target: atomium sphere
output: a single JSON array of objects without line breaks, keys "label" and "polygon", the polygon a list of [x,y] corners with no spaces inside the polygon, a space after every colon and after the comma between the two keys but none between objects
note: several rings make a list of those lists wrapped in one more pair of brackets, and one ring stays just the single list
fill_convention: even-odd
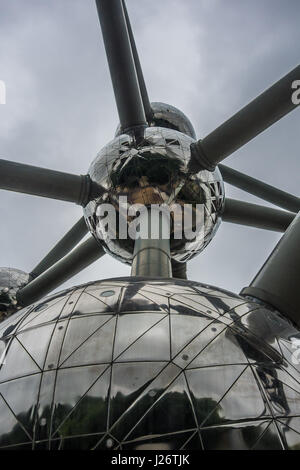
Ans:
[{"label": "atomium sphere", "polygon": [[29,274],[17,269],[5,267],[1,267],[0,270],[0,321],[7,316],[11,315],[15,311],[17,303],[16,296],[17,291],[28,283],[32,278]]},{"label": "atomium sphere", "polygon": [[164,127],[176,130],[191,137],[191,138],[196,139],[195,131],[192,124],[186,115],[176,107],[160,102],[152,102],[151,106],[153,113],[155,126],[160,127]]},{"label": "atomium sphere", "polygon": [[[149,123],[151,127],[159,127],[173,129],[182,133],[194,139],[196,139],[195,131],[191,122],[188,118],[184,113],[174,106],[165,103],[159,102],[152,102],[151,106],[153,114],[153,121]],[[116,130],[115,137],[120,136],[122,133],[120,124]]]},{"label": "atomium sphere", "polygon": [[122,278],[89,283],[54,295],[17,313],[0,324],[1,367],[0,372],[0,449],[166,449],[300,449],[300,372],[299,331],[282,315],[250,300],[220,289],[190,281],[178,280],[154,280],[142,278]]},{"label": "atomium sphere", "polygon": [[[91,165],[89,174],[92,181],[100,185],[107,191],[101,196],[90,201],[84,209],[84,214],[91,232],[101,243],[106,251],[123,262],[130,264],[132,260],[134,247],[134,241],[132,237],[126,236],[121,240],[118,230],[120,219],[124,220],[127,225],[135,218],[126,212],[126,207],[119,204],[120,196],[125,197],[129,206],[136,204],[141,204],[145,206],[156,205],[165,205],[171,209],[176,205],[180,208],[180,212],[175,215],[171,212],[172,221],[171,240],[171,255],[174,260],[184,262],[196,255],[206,247],[213,237],[220,223],[224,200],[224,187],[221,175],[218,169],[213,172],[204,170],[195,175],[189,174],[189,164],[191,156],[190,146],[195,140],[175,130],[153,127],[146,129],[143,141],[137,144],[130,135],[122,135],[116,138],[101,150]],[[117,217],[115,235],[108,228],[107,217],[99,217],[98,210],[104,204],[109,204],[116,209],[112,218]],[[190,214],[190,226],[185,222]],[[183,208],[187,218],[183,220]],[[188,237],[184,229],[190,229]]]}]

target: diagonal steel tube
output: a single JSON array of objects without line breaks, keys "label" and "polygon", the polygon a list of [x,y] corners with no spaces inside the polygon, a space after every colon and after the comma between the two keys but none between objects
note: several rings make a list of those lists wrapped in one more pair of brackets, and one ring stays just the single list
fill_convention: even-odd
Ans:
[{"label": "diagonal steel tube", "polygon": [[247,105],[203,139],[199,141],[191,146],[194,161],[192,164],[193,172],[197,172],[201,169],[207,169],[212,171],[216,165],[255,137],[298,106],[297,101],[292,100],[294,89],[292,88],[295,81],[300,79],[300,64],[297,67]]},{"label": "diagonal steel tube", "polygon": [[123,8],[125,16],[128,32],[130,40],[132,52],[134,60],[137,75],[142,99],[146,118],[149,124],[153,119],[153,112],[151,106],[143,73],[136,44],[133,33],[128,13],[126,5],[125,0],[122,0]]},{"label": "diagonal steel tube", "polygon": [[41,274],[58,261],[70,252],[80,241],[88,232],[88,228],[86,223],[84,217],[81,217],[76,223],[39,263],[35,266],[30,274],[34,279]]},{"label": "diagonal steel tube", "polygon": [[96,4],[104,41],[105,48],[111,76],[121,127],[123,132],[133,131],[136,134],[140,134],[143,128],[147,126],[146,118],[133,56],[122,3],[122,0],[96,0]]},{"label": "diagonal steel tube", "polygon": [[17,292],[17,300],[19,305],[24,306],[30,305],[43,297],[63,283],[65,282],[105,254],[103,249],[94,238],[91,237],[77,247],[70,253],[49,268],[24,287]]},{"label": "diagonal steel tube", "polygon": [[289,211],[297,213],[300,209],[300,198],[297,197],[256,179],[224,165],[220,164],[219,168],[222,174],[224,181],[234,186],[280,207]]},{"label": "diagonal steel tube", "polygon": [[18,192],[70,202],[85,206],[88,201],[91,194],[103,193],[103,190],[92,183],[88,175],[77,175],[38,167],[0,159],[0,189]]},{"label": "diagonal steel tube", "polygon": [[284,232],[292,222],[296,214],[292,213],[254,204],[228,198],[225,199],[225,207],[223,211],[222,218],[223,221],[243,225],[279,232]]},{"label": "diagonal steel tube", "polygon": [[250,285],[241,291],[241,295],[250,296],[265,302],[281,312],[300,327],[300,310],[299,312],[300,296],[299,282],[300,276],[300,252],[299,248],[300,234],[300,213],[299,213],[281,239]]}]

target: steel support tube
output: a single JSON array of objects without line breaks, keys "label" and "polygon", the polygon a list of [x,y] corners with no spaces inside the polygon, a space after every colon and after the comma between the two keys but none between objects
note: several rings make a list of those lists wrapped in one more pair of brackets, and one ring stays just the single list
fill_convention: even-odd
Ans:
[{"label": "steel support tube", "polygon": [[219,166],[224,181],[238,188],[269,202],[289,211],[297,213],[300,209],[300,198],[283,191],[247,175],[221,164]]},{"label": "steel support tube", "polygon": [[254,297],[272,306],[300,326],[300,311],[299,309],[300,301],[300,214],[299,212],[275,248],[250,285],[241,291],[241,295]]},{"label": "steel support tube", "polygon": [[104,251],[94,238],[90,237],[90,238],[78,246],[74,250],[37,277],[23,288],[18,291],[17,296],[18,305],[25,306],[30,305],[43,297],[63,283],[68,280],[102,256],[104,255]]},{"label": "steel support tube", "polygon": [[300,79],[300,65],[299,65],[271,87],[261,94],[224,123],[204,138],[191,146],[194,160],[195,160],[195,170],[206,169],[212,171],[216,165],[273,124],[288,113],[295,109],[299,105],[291,99],[294,91],[292,86],[295,81]]},{"label": "steel support tube", "polygon": [[85,205],[88,201],[89,196],[91,189],[91,182],[88,175],[76,175],[52,170],[0,159],[0,189],[23,193],[65,201],[72,202],[81,205]]},{"label": "steel support tube", "polygon": [[288,212],[254,204],[228,198],[225,198],[225,206],[222,215],[222,221],[249,226],[279,232],[284,232],[295,218],[295,214]]},{"label": "steel support tube", "polygon": [[54,264],[61,259],[71,251],[81,240],[88,232],[88,228],[86,223],[84,217],[81,217],[76,223],[65,235],[53,248],[42,260],[39,264],[34,267],[30,274],[31,276],[35,278],[41,274]]},{"label": "steel support tube", "polygon": [[121,127],[124,132],[132,130],[144,128],[147,124],[140,90],[132,51],[123,8],[122,0],[96,0],[96,4],[101,27],[114,91]]},{"label": "steel support tube", "polygon": [[157,208],[152,208],[143,212],[140,216],[140,233],[138,233],[135,243],[131,274],[132,276],[160,278],[168,278],[172,277],[171,259],[170,252],[170,216]]},{"label": "steel support tube", "polygon": [[187,263],[183,263],[176,261],[173,258],[171,262],[172,270],[172,277],[174,278],[183,279],[187,279]]},{"label": "steel support tube", "polygon": [[131,45],[132,52],[134,60],[137,76],[141,95],[144,109],[147,121],[150,124],[153,120],[153,113],[150,102],[148,94],[140,61],[138,52],[131,25],[126,5],[125,0],[122,0],[123,7],[129,36]]}]

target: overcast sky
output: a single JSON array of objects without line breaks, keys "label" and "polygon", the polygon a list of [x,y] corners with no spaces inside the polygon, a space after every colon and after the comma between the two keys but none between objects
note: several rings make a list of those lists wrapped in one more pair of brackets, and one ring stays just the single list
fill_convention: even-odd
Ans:
[{"label": "overcast sky", "polygon": [[[81,174],[86,173],[90,163],[97,153],[113,137],[118,118],[94,0],[0,0],[0,79],[5,81],[7,89],[7,105],[0,105],[0,158]],[[260,93],[299,64],[300,38],[300,1],[295,0],[126,0],[151,100],[169,103],[178,107],[191,119],[199,138],[204,136]],[[81,207],[66,203],[0,190],[0,237],[1,255],[0,266],[10,266],[29,272],[34,266],[82,215]],[[280,234],[223,222],[210,246],[188,264],[188,278],[237,292],[248,284],[280,238]],[[299,195],[300,111],[296,110],[227,159],[226,164],[294,194]],[[107,255],[63,285],[69,286],[99,279],[129,275],[130,268]],[[264,202],[226,185],[227,196],[259,203]]]}]

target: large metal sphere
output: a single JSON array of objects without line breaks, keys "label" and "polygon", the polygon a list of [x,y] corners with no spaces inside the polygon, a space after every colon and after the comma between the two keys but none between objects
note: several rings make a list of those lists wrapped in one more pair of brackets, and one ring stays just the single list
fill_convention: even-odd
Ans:
[{"label": "large metal sphere", "polygon": [[[190,148],[193,139],[175,130],[154,127],[146,129],[144,139],[138,146],[130,135],[121,135],[102,149],[93,162],[89,170],[89,174],[92,180],[106,189],[107,193],[97,199],[90,201],[84,210],[86,220],[91,231],[96,238],[101,240],[105,250],[122,261],[130,264],[133,256],[134,240],[129,237],[125,239],[113,238],[105,223],[97,214],[97,209],[101,204],[109,203],[118,208],[118,196],[126,196],[129,204],[142,204],[148,206],[152,204],[165,204],[170,206],[174,203],[186,208],[190,205],[192,212],[197,213],[197,203],[203,210],[203,217],[201,226],[196,232],[193,239],[188,239],[184,236],[177,240],[174,236],[179,220],[174,217],[173,231],[171,235],[171,255],[174,260],[184,262],[196,255],[211,241],[220,222],[220,216],[224,201],[224,187],[221,175],[217,168],[213,173],[205,170],[195,175],[189,175],[188,168],[191,155]],[[128,217],[126,223],[130,222],[132,218]]]},{"label": "large metal sphere", "polygon": [[146,280],[139,277],[92,282],[47,298],[0,323],[1,368],[0,373],[0,448],[27,449],[230,449],[300,449],[300,355],[294,344],[299,344],[300,331],[278,313],[237,295],[192,281]]}]

